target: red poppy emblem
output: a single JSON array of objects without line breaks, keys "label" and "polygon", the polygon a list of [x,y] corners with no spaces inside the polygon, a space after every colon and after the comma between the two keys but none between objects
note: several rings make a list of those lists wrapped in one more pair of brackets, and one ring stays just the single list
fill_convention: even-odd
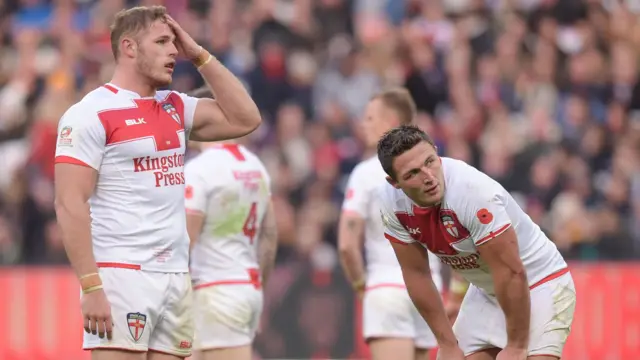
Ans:
[{"label": "red poppy emblem", "polygon": [[478,211],[476,215],[479,221],[483,224],[488,224],[492,222],[494,218],[493,214],[488,210],[488,209],[484,208]]}]

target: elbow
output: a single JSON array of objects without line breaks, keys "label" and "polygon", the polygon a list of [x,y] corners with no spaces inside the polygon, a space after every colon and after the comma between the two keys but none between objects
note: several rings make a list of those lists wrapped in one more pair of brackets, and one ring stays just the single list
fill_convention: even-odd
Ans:
[{"label": "elbow", "polygon": [[526,271],[522,262],[520,262],[514,266],[510,267],[510,274],[512,278],[522,279],[526,280],[527,276]]},{"label": "elbow", "polygon": [[240,116],[239,123],[246,124],[247,134],[252,132],[260,126],[262,122],[262,117],[260,112],[256,104],[252,100],[252,106],[247,106],[245,109],[247,110]]},{"label": "elbow", "polygon": [[428,267],[424,268],[406,268],[402,269],[403,278],[408,289],[415,286],[423,286],[427,281],[432,281],[430,269]]},{"label": "elbow", "polygon": [[496,280],[501,283],[509,284],[509,283],[513,284],[517,282],[527,283],[527,275],[524,266],[508,266],[510,267],[505,266],[501,272],[500,270],[497,274]]},{"label": "elbow", "polygon": [[247,116],[247,124],[249,124],[249,133],[253,132],[254,131],[261,125],[262,121],[262,117],[260,113],[257,108],[256,109],[255,113],[251,114],[252,115]]},{"label": "elbow", "polygon": [[353,245],[348,242],[344,241],[339,241],[338,248],[339,256],[344,259],[347,258],[351,258],[356,253],[356,249]]},{"label": "elbow", "polygon": [[240,130],[241,136],[245,136],[253,132],[260,126],[262,122],[262,118],[259,113],[255,114],[248,114],[241,117],[236,117],[236,124],[242,124]]}]

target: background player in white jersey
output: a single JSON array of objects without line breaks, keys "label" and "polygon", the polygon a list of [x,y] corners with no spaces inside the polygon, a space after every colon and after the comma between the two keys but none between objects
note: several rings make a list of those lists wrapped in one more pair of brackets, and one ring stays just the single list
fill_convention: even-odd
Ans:
[{"label": "background player in white jersey", "polygon": [[[400,267],[389,243],[384,237],[384,228],[379,216],[379,208],[375,191],[380,185],[386,183],[384,171],[376,156],[372,153],[372,157],[357,165],[350,176],[342,209],[338,240],[342,266],[355,291],[363,298],[363,332],[369,346],[373,359],[394,359],[403,360],[428,359],[428,349],[435,347],[436,341],[431,331],[412,303],[405,288]],[[408,124],[413,121],[416,111],[415,103],[406,89],[398,88],[385,91],[374,97],[368,104],[363,121],[365,139],[368,147],[373,150],[381,136],[387,131],[401,124]],[[441,283],[437,258],[431,262],[433,279],[437,284]],[[365,240],[366,256],[366,272],[363,264],[362,243],[363,236]]]},{"label": "background player in white jersey", "polygon": [[[126,360],[131,359],[180,359],[190,355],[193,335],[191,281],[188,272],[189,241],[184,212],[184,153],[187,140],[213,141],[242,136],[254,130],[261,122],[259,111],[239,81],[213,57],[193,40],[166,12],[165,7],[134,7],[117,14],[111,30],[112,48],[116,64],[112,82],[91,92],[66,112],[60,122],[55,167],[56,213],[63,233],[65,249],[83,290],[81,303],[85,329],[84,348],[92,351],[92,359]],[[171,83],[173,68],[179,53],[192,61],[216,95],[216,100],[195,98],[171,91],[155,91]]]},{"label": "background player in white jersey", "polygon": [[[262,287],[266,284],[274,264],[277,247],[277,231],[270,193],[270,178],[264,166],[257,156],[241,145],[230,141],[204,145],[203,152],[188,163],[185,168],[186,192],[187,226],[192,245],[190,266],[194,287],[195,339],[194,346],[196,360],[250,360],[252,356],[251,345],[258,326],[263,304]],[[210,96],[208,89],[198,89],[195,93],[201,97]]]},{"label": "background player in white jersey", "polygon": [[[401,266],[409,294],[438,339],[440,359],[453,360],[467,359],[480,360],[489,359],[512,360],[560,358],[572,322],[576,299],[574,285],[566,264],[556,247],[522,210],[506,190],[494,180],[464,162],[448,158],[439,158],[432,140],[421,130],[412,126],[401,126],[384,135],[378,145],[378,156],[390,182],[380,189],[382,216],[385,227],[385,236],[391,241]],[[452,331],[437,290],[424,263],[428,249],[471,283]]]}]

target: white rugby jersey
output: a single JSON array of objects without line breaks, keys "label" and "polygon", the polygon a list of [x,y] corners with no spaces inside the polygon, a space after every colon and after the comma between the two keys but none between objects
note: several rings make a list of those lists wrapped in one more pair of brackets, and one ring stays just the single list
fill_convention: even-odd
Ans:
[{"label": "white rugby jersey", "polygon": [[191,273],[195,288],[215,284],[252,283],[257,284],[259,280],[258,276],[257,242],[260,232],[260,227],[265,216],[271,198],[270,187],[270,178],[264,166],[258,157],[241,145],[225,143],[207,149],[189,162],[184,170],[187,184],[185,198],[187,212],[195,211],[204,214],[205,218],[202,231],[191,252]]},{"label": "white rugby jersey", "polygon": [[77,164],[90,167],[98,171],[96,189],[89,201],[92,221],[91,226],[94,257],[99,266],[116,266],[162,272],[188,272],[189,243],[184,212],[184,166],[185,146],[192,123],[198,99],[172,91],[158,91],[154,97],[143,98],[134,92],[119,88],[112,84],[107,84],[90,92],[80,101],[67,110],[60,121],[55,162]]},{"label": "white rugby jersey", "polygon": [[[349,178],[345,197],[342,207],[343,213],[354,213],[365,220],[365,255],[367,271],[367,287],[378,286],[389,284],[404,284],[401,270],[393,249],[384,236],[384,227],[380,218],[380,209],[377,190],[380,186],[387,182],[385,173],[377,157],[377,155],[362,162],[355,167]],[[435,284],[441,289],[442,283],[440,272],[440,263],[434,255],[429,253],[431,270]]]},{"label": "white rugby jersey", "polygon": [[382,204],[381,214],[385,227],[385,235],[388,240],[400,243],[412,243],[417,241],[440,258],[442,262],[449,265],[469,282],[482,289],[490,295],[494,295],[494,285],[488,266],[479,256],[477,246],[491,240],[506,231],[509,227],[513,227],[517,235],[520,256],[524,265],[530,286],[534,287],[547,280],[567,271],[567,265],[556,247],[541,230],[519,206],[509,193],[498,183],[485,174],[462,161],[441,157],[445,181],[445,195],[441,205],[428,208],[420,208],[401,191],[388,184],[379,188]]}]

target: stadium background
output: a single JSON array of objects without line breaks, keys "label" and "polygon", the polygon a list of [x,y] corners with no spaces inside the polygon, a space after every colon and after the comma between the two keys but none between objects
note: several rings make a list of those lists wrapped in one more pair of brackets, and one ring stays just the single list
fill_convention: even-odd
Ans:
[{"label": "stadium background", "polygon": [[[271,170],[280,237],[277,267],[268,288],[261,334],[256,341],[257,358],[365,358],[367,349],[360,339],[358,306],[339,268],[336,250],[336,223],[347,174],[365,154],[361,143],[360,115],[369,97],[385,85],[406,85],[420,108],[418,123],[435,138],[442,154],[470,162],[501,182],[554,241],[568,259],[578,287],[578,309],[565,360],[640,360],[640,112],[640,88],[637,81],[640,41],[640,1],[576,0],[171,0],[160,1],[83,0],[0,0],[0,265],[0,359],[87,359],[80,349],[80,317],[77,284],[67,265],[52,206],[53,161],[57,121],[66,108],[88,91],[109,80],[113,64],[110,50],[108,25],[116,10],[138,4],[163,4],[186,29],[245,82],[264,115],[264,123],[247,141]],[[173,88],[184,92],[203,84],[191,65],[184,62],[176,67]]]}]

